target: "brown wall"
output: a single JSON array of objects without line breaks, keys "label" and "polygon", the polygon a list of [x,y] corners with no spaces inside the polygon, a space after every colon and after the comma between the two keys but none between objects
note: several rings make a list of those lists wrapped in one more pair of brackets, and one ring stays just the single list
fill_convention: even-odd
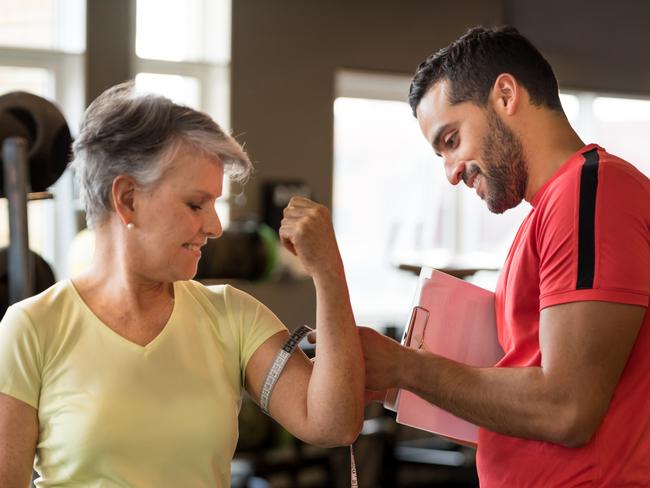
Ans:
[{"label": "brown wall", "polygon": [[248,210],[255,212],[260,210],[259,187],[264,180],[288,178],[304,179],[309,183],[317,200],[330,206],[332,181],[334,73],[339,67],[410,74],[424,57],[437,47],[448,43],[469,25],[481,23],[499,23],[502,16],[501,2],[474,0],[453,3],[434,0],[411,0],[399,3],[394,0],[354,1],[335,0],[323,1],[288,0],[233,0],[232,83],[232,128],[257,163],[256,177],[247,184]]},{"label": "brown wall", "polygon": [[477,24],[512,24],[528,35],[553,64],[562,86],[650,95],[650,29],[646,28],[650,18],[650,1],[628,0],[617,2],[597,0],[458,0],[453,2],[433,0],[338,0],[320,1],[298,0],[233,0],[232,63],[232,128],[257,163],[257,174],[247,187],[247,211],[257,213],[260,209],[260,184],[269,179],[304,179],[312,186],[315,198],[324,203],[331,205],[334,74],[337,69],[344,68],[411,74],[422,59],[458,36],[468,27]]},{"label": "brown wall", "polygon": [[650,96],[650,2],[646,0],[625,0],[616,2],[603,0],[510,0],[506,15],[506,19],[512,19],[512,23],[528,36],[547,57],[555,69],[561,86],[617,93],[639,94],[646,97]]},{"label": "brown wall", "polygon": [[[446,1],[430,0],[232,0],[232,128],[257,163],[257,174],[245,189],[248,201],[244,211],[257,214],[260,210],[260,184],[269,179],[305,179],[312,188],[316,199],[331,206],[334,73],[341,68],[411,74],[422,59],[458,36],[468,27],[477,24],[513,24],[529,37],[551,61],[562,87],[650,95],[650,0],[467,0]],[[86,99],[90,102],[107,87],[133,76],[131,64],[135,0],[88,0]]]},{"label": "brown wall", "polygon": [[132,70],[131,62],[134,43],[134,27],[135,0],[87,0],[86,59],[86,105],[88,105],[107,88],[135,76]]}]

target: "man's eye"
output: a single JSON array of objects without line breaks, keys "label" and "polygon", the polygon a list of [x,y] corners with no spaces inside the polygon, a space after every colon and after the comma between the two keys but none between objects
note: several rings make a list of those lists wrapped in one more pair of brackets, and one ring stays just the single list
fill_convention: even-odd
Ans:
[{"label": "man's eye", "polygon": [[201,206],[199,205],[192,204],[188,204],[191,210],[196,211],[197,211],[201,210]]},{"label": "man's eye", "polygon": [[456,137],[456,133],[455,133],[451,135],[446,139],[445,144],[447,147],[451,147],[455,144],[457,136]]}]

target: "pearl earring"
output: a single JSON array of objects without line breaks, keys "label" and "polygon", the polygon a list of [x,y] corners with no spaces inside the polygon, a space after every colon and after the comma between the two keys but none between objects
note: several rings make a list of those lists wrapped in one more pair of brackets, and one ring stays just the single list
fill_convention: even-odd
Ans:
[{"label": "pearl earring", "polygon": [[129,231],[134,229],[135,227],[135,225],[131,222],[129,222],[126,226]]}]

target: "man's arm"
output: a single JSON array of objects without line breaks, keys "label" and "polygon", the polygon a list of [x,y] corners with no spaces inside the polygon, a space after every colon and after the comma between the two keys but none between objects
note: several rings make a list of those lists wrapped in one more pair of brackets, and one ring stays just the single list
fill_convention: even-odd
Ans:
[{"label": "man's arm", "polygon": [[37,411],[31,406],[10,396],[0,393],[0,486],[8,488],[27,488],[30,483],[35,451],[38,435],[38,426]]},{"label": "man's arm", "polygon": [[541,367],[503,368],[474,368],[425,352],[405,348],[369,329],[363,329],[361,334],[366,364],[367,387],[374,390],[397,387],[409,390],[457,416],[502,434],[557,443],[570,447],[577,447],[587,443],[603,419],[646,312],[645,307],[591,301],[565,304],[549,307],[541,312],[539,337],[542,360]]}]

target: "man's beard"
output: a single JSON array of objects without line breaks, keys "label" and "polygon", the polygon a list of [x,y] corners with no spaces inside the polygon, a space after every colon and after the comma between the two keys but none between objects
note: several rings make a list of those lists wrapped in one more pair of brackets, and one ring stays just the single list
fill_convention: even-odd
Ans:
[{"label": "man's beard", "polygon": [[465,182],[475,174],[481,174],[485,180],[486,186],[485,200],[488,208],[491,212],[499,214],[518,205],[524,197],[528,182],[527,165],[524,158],[522,144],[520,140],[498,116],[492,108],[487,108],[488,133],[483,140],[482,158],[484,165],[484,171],[474,166],[462,176]]}]

